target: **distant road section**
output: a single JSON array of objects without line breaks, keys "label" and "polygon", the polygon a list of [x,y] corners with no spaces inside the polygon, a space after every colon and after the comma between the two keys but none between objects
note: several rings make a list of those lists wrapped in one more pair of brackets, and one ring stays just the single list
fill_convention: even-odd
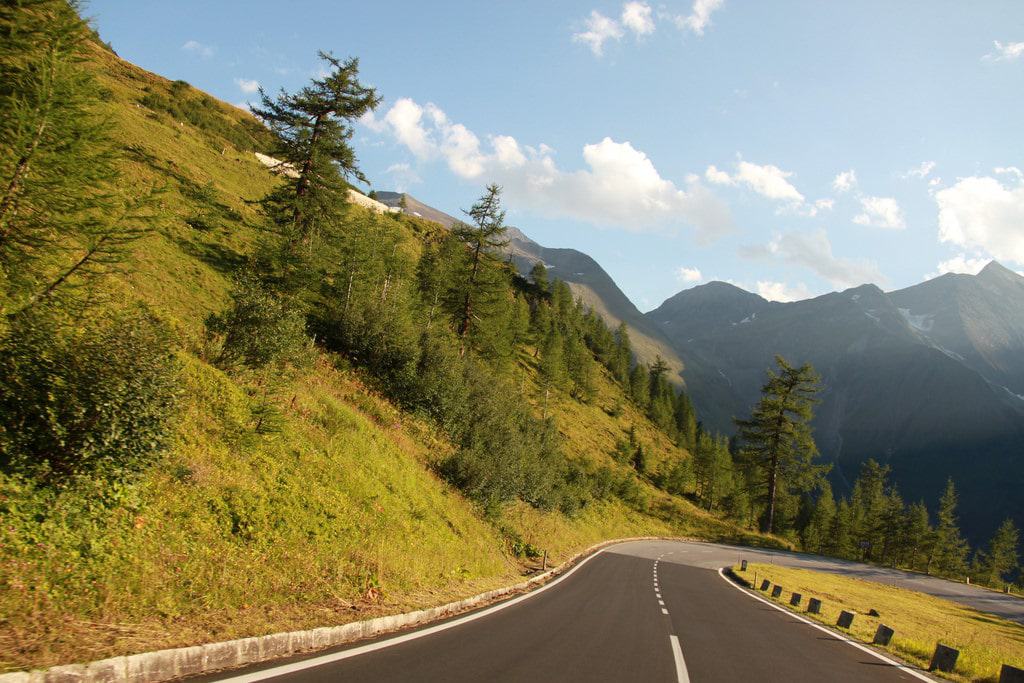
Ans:
[{"label": "distant road section", "polygon": [[480,611],[416,630],[330,651],[194,680],[253,683],[257,681],[306,682],[349,681],[371,682],[639,681],[692,682],[743,681],[779,682],[862,681],[883,683],[932,679],[919,670],[901,664],[764,601],[726,580],[717,570],[742,558],[839,573],[897,584],[984,608],[994,606],[1006,615],[1023,616],[1015,599],[947,582],[831,559],[710,544],[644,540],[611,546],[539,591]]},{"label": "distant road section", "polygon": [[[715,569],[737,563],[742,557],[752,562],[761,562],[838,574],[909,589],[952,601],[1024,624],[1024,599],[971,585],[953,582],[931,576],[832,558],[796,553],[755,549],[716,544],[696,543],[679,543],[683,548],[687,562],[695,566]],[[612,547],[611,552],[646,553],[638,544],[627,543]]]}]

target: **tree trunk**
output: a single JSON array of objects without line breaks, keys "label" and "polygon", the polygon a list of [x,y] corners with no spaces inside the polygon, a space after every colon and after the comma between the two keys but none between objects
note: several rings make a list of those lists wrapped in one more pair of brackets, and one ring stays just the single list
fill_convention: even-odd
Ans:
[{"label": "tree trunk", "polygon": [[[462,317],[459,330],[459,337],[464,338],[467,334],[471,325],[472,305],[472,291],[475,286],[479,268],[482,246],[482,237],[477,239],[473,254],[473,262],[464,302]],[[464,342],[460,351],[460,355],[464,354],[465,348]]]},{"label": "tree trunk", "polygon": [[6,239],[10,231],[10,222],[7,215],[14,209],[16,197],[20,190],[21,181],[28,170],[29,163],[37,148],[46,129],[48,121],[44,116],[35,130],[32,142],[29,147],[18,161],[6,190],[0,203],[0,245]]},{"label": "tree trunk", "polygon": [[313,154],[320,135],[320,131],[323,115],[318,115],[314,120],[312,133],[310,139],[309,152],[303,162],[299,175],[296,191],[296,201],[293,213],[293,224],[301,231],[303,243],[309,245],[310,235],[302,228],[301,223],[304,218],[301,207],[301,201],[308,193],[310,185],[310,176],[312,172]]},{"label": "tree trunk", "polygon": [[766,528],[762,530],[770,533],[774,533],[774,523],[776,496],[778,468],[778,459],[777,452],[773,456],[768,476],[768,505],[766,515]]}]

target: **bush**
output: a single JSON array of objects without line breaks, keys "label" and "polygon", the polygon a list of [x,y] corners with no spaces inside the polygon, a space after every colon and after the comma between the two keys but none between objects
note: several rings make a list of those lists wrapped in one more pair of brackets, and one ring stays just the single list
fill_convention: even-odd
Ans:
[{"label": "bush", "polygon": [[503,505],[518,498],[538,508],[551,509],[561,505],[561,490],[566,480],[566,460],[558,450],[557,435],[551,423],[536,420],[523,405],[515,390],[478,362],[473,361],[466,363],[465,374],[468,412],[464,423],[455,430],[454,438],[460,449],[440,464],[441,474],[491,514],[497,513]]},{"label": "bush", "polygon": [[224,370],[241,367],[259,369],[274,363],[306,364],[311,357],[311,343],[305,331],[305,320],[300,310],[281,297],[268,290],[254,275],[243,273],[236,280],[232,293],[233,302],[230,308],[219,314],[211,314],[206,321],[207,330],[221,343],[213,362]]},{"label": "bush", "polygon": [[0,466],[5,471],[27,474],[41,480],[59,479],[78,474],[126,475],[143,469],[164,446],[177,400],[177,366],[167,329],[144,309],[109,312],[74,328],[45,313],[15,321],[0,347],[0,453]]}]

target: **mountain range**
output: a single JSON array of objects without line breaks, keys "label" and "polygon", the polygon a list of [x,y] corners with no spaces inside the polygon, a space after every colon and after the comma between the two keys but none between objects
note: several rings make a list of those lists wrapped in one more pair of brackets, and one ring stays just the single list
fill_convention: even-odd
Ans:
[{"label": "mountain range", "polygon": [[[822,389],[813,427],[823,460],[832,464],[831,479],[837,494],[848,495],[861,465],[868,457],[890,466],[901,494],[909,501],[924,500],[933,509],[948,477],[954,478],[960,494],[962,527],[973,542],[982,542],[1006,516],[1024,525],[1024,378],[1024,277],[993,261],[977,275],[947,274],[904,289],[887,293],[872,283],[794,303],[775,303],[725,282],[712,282],[681,291],[650,312],[641,313],[597,262],[579,250],[542,247],[517,229],[510,229],[508,254],[524,274],[539,260],[610,324],[627,323],[639,360],[650,363],[659,355],[680,375],[705,427],[726,434],[734,433],[733,418],[748,415],[777,353],[794,363],[811,362],[821,376]],[[406,210],[436,220],[433,213],[454,219],[405,194]],[[382,202],[398,206],[401,194],[377,193]]]},{"label": "mountain range", "polygon": [[733,417],[745,416],[755,401],[776,353],[795,363],[811,362],[822,377],[821,402],[816,411],[815,437],[824,460],[833,464],[831,479],[838,493],[848,494],[862,462],[870,457],[890,467],[901,492],[908,501],[923,499],[933,507],[948,477],[953,477],[960,491],[962,526],[974,541],[985,537],[1008,515],[1021,521],[1024,511],[1024,399],[1021,382],[1024,369],[1024,278],[993,261],[977,275],[948,274],[889,294],[870,284],[793,303],[774,303],[726,283],[714,282],[677,293],[645,317],[659,325],[685,363],[686,385],[706,427],[731,434]]}]

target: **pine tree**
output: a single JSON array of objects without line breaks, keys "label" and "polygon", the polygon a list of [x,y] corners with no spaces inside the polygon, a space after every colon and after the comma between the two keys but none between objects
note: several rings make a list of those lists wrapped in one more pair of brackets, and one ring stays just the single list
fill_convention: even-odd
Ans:
[{"label": "pine tree", "polygon": [[530,272],[530,280],[532,281],[537,292],[541,296],[546,296],[549,292],[549,284],[547,268],[543,262],[538,260],[533,266]]},{"label": "pine tree", "polygon": [[649,405],[650,399],[650,388],[649,373],[647,367],[642,364],[638,364],[629,372],[629,385],[630,395],[635,405],[645,411]]},{"label": "pine tree", "polygon": [[647,473],[648,464],[646,452],[642,444],[638,444],[634,452],[632,459],[632,465],[636,472],[641,476]]},{"label": "pine tree", "polygon": [[945,490],[940,500],[937,516],[937,523],[935,533],[935,543],[933,557],[934,567],[940,574],[952,577],[962,576],[966,568],[966,560],[969,550],[967,543],[962,537],[958,524],[956,509],[958,500],[953,480],[949,479]]},{"label": "pine tree", "polygon": [[906,536],[906,564],[913,569],[920,569],[925,568],[932,551],[934,539],[927,508],[924,503],[920,501],[909,506],[907,510],[904,525]]},{"label": "pine tree", "polygon": [[624,323],[620,323],[615,333],[615,346],[611,369],[612,374],[619,383],[626,386],[629,381],[630,370],[632,362],[633,353],[627,325]]},{"label": "pine tree", "polygon": [[495,276],[500,264],[497,252],[507,244],[504,235],[507,229],[504,225],[505,214],[500,205],[501,188],[494,183],[487,187],[485,194],[465,213],[474,221],[472,226],[460,223],[453,227],[452,234],[469,247],[467,271],[457,286],[461,306],[457,312],[457,333],[464,340],[461,352],[465,352],[465,341],[476,321],[489,312],[485,309],[495,300],[504,284]]},{"label": "pine tree", "polygon": [[424,330],[429,332],[441,318],[452,315],[454,305],[458,303],[451,300],[450,293],[453,282],[457,281],[464,266],[467,256],[464,245],[448,233],[439,240],[430,242],[426,247],[417,264],[417,279]]},{"label": "pine tree", "polygon": [[876,555],[877,561],[887,564],[894,568],[903,563],[909,546],[906,511],[906,505],[894,485],[884,499],[883,508],[881,516],[882,535],[882,545],[881,552]]},{"label": "pine tree", "polygon": [[685,392],[681,391],[676,396],[674,402],[674,419],[678,437],[678,444],[689,450],[694,449],[697,430],[696,413],[689,398]]},{"label": "pine tree", "polygon": [[715,437],[707,433],[701,433],[698,437],[693,457],[693,466],[695,482],[695,492],[699,503],[707,510],[712,510],[725,498],[733,493],[735,486],[732,458],[729,452],[727,440],[723,437]]},{"label": "pine tree", "polygon": [[348,177],[366,182],[349,141],[353,134],[353,121],[376,108],[381,100],[374,89],[362,85],[358,79],[359,62],[354,57],[341,61],[329,53],[320,52],[319,57],[327,64],[328,73],[292,95],[282,90],[275,98],[260,89],[261,107],[252,107],[252,113],[265,123],[274,134],[276,143],[272,154],[280,161],[282,174],[289,178],[287,183],[264,200],[272,218],[291,249],[300,243],[309,248],[322,231],[336,223],[347,200]]},{"label": "pine tree", "polygon": [[823,482],[821,489],[814,503],[808,523],[803,532],[802,537],[803,548],[809,552],[820,554],[824,552],[828,542],[834,518],[836,514],[836,507],[831,488],[827,482]]},{"label": "pine tree", "polygon": [[833,518],[828,537],[825,544],[826,554],[843,558],[852,558],[858,552],[855,548],[851,533],[852,521],[852,513],[848,502],[844,499],[840,501]]},{"label": "pine tree", "polygon": [[565,350],[564,354],[567,371],[573,384],[572,395],[582,402],[588,402],[593,398],[595,391],[595,370],[593,356],[581,338],[575,333],[570,333],[565,339],[564,346]]},{"label": "pine tree", "polygon": [[890,468],[881,465],[871,458],[862,464],[860,473],[854,487],[850,503],[853,516],[852,530],[855,542],[861,550],[861,560],[875,560],[883,550],[883,539],[886,529],[886,522],[884,515],[886,508],[886,489]]},{"label": "pine tree", "polygon": [[1000,526],[991,540],[986,551],[980,554],[979,563],[982,574],[981,579],[993,587],[998,587],[1013,580],[1014,575],[1019,567],[1019,533],[1012,519],[1006,519]]},{"label": "pine tree", "polygon": [[564,354],[564,342],[556,326],[552,326],[544,342],[539,369],[542,390],[546,407],[550,391],[563,389],[567,381]]},{"label": "pine tree", "polygon": [[743,444],[742,454],[746,463],[762,473],[765,507],[761,528],[763,532],[774,533],[776,529],[776,508],[782,486],[801,486],[805,488],[822,474],[822,469],[811,464],[818,452],[811,433],[810,422],[812,418],[818,379],[817,375],[808,363],[796,369],[780,356],[776,356],[780,372],[768,371],[769,379],[762,389],[762,395],[749,420],[736,420],[740,440]]}]

